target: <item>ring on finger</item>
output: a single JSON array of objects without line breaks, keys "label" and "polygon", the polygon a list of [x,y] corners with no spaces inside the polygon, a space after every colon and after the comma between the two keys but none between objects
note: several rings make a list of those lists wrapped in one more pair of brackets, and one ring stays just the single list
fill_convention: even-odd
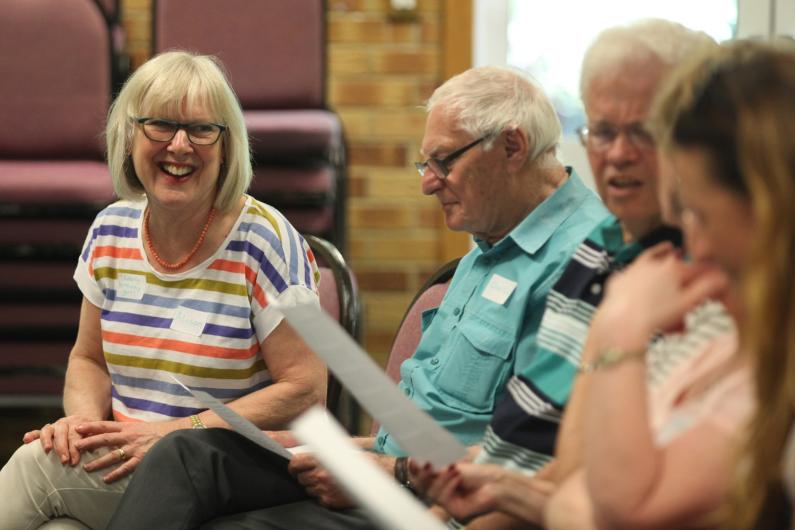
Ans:
[{"label": "ring on finger", "polygon": [[126,460],[127,456],[124,450],[125,449],[118,447],[120,448],[116,448],[114,452],[119,456],[120,461],[122,461]]}]

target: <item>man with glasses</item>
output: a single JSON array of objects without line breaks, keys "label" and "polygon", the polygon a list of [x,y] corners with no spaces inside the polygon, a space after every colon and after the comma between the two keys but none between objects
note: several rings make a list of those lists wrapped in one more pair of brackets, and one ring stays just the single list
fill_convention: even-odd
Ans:
[{"label": "man with glasses", "polygon": [[[427,160],[417,163],[423,193],[437,197],[449,228],[473,234],[476,246],[462,258],[441,306],[423,315],[423,334],[415,354],[402,365],[400,388],[422,409],[467,445],[478,444],[509,379],[528,366],[546,295],[579,242],[607,215],[602,204],[570,168],[563,167],[554,155],[561,131],[558,118],[548,98],[529,80],[509,68],[474,68],[451,79],[435,91],[427,104],[428,116],[420,152]],[[289,470],[262,450],[231,431],[209,430],[172,437],[155,447],[139,469],[110,528],[178,528],[199,526],[225,513],[248,512],[210,522],[202,528],[268,527],[293,528],[372,528],[359,510],[330,510],[324,506],[343,507],[348,503],[325,471],[317,466],[311,455],[295,455]],[[383,428],[375,438],[356,439],[383,469],[405,483],[406,471],[402,450]]]},{"label": "man with glasses", "polygon": [[[598,191],[612,215],[597,227],[580,246],[549,295],[532,357],[527,367],[508,383],[507,397],[499,406],[485,435],[482,449],[474,462],[497,464],[532,475],[552,460],[553,453],[568,469],[559,468],[544,475],[563,478],[578,463],[583,441],[578,432],[582,422],[566,420],[561,429],[562,445],[556,448],[561,417],[572,390],[591,319],[602,298],[605,283],[611,274],[629,264],[644,249],[666,240],[680,246],[681,236],[678,230],[663,225],[658,193],[656,145],[644,126],[656,91],[673,67],[700,48],[714,43],[708,36],[672,22],[661,20],[646,20],[629,25],[611,28],[602,32],[586,52],[581,73],[581,92],[589,123],[577,131],[588,155]],[[494,529],[513,524],[504,515],[489,515],[470,527]],[[676,363],[673,355],[664,360],[664,366],[652,366],[649,370],[659,376]]]}]

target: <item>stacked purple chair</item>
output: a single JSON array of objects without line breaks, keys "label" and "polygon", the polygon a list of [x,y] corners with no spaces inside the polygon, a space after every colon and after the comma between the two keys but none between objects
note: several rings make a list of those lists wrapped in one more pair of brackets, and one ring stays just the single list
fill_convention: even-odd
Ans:
[{"label": "stacked purple chair", "polygon": [[111,45],[107,24],[94,0],[0,0],[0,114],[4,123],[0,131],[0,405],[58,404],[62,390],[62,375],[76,333],[81,297],[71,277],[90,222],[102,207],[113,200],[113,192],[104,159],[103,128],[111,92]]},{"label": "stacked purple chair", "polygon": [[325,105],[325,6],[323,0],[224,0],[153,0],[153,53],[178,48],[219,56],[243,107],[255,162],[255,178],[250,192],[256,197],[280,209],[300,232],[318,235],[330,241],[344,253],[345,185],[345,150],[341,121]]}]

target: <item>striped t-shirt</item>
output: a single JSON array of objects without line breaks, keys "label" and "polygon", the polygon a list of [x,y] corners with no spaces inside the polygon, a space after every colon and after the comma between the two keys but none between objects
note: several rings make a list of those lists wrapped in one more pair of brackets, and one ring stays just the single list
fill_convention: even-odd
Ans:
[{"label": "striped t-shirt", "polygon": [[313,254],[302,237],[279,212],[249,196],[231,231],[211,257],[189,270],[172,274],[157,271],[150,265],[142,244],[142,220],[146,202],[118,201],[100,212],[91,226],[74,275],[75,280],[87,300],[101,309],[102,348],[112,383],[112,408],[114,419],[155,421],[191,415],[204,409],[199,402],[180,387],[170,376],[174,375],[187,385],[207,392],[223,401],[230,401],[264,387],[272,382],[259,345],[281,321],[282,315],[268,305],[268,299],[277,299],[281,304],[317,303],[317,284],[319,275]]}]

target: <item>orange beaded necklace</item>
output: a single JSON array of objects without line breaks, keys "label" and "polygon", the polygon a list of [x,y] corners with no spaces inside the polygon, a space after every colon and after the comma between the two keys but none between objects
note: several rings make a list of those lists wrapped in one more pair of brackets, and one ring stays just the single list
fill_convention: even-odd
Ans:
[{"label": "orange beaded necklace", "polygon": [[175,271],[180,269],[186,265],[195,255],[203,244],[210,226],[216,214],[215,208],[211,208],[207,221],[203,227],[198,239],[193,247],[186,257],[175,263],[171,263],[164,260],[157,252],[154,247],[150,237],[149,221],[150,217],[150,211],[148,207],[145,212],[144,221],[144,238],[148,248],[152,256],[159,265],[165,269],[171,271]]}]

